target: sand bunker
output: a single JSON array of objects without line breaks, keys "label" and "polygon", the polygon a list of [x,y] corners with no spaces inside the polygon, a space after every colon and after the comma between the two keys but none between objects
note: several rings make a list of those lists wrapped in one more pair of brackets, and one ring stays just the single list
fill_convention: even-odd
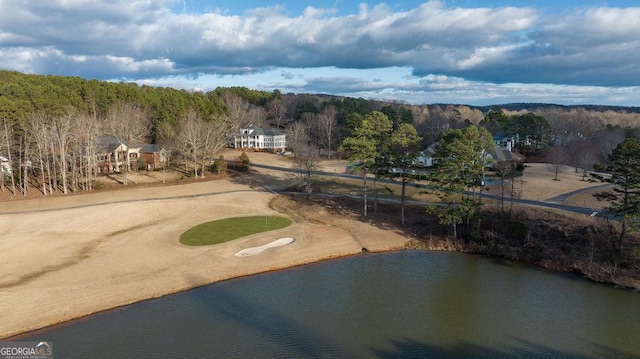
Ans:
[{"label": "sand bunker", "polygon": [[284,246],[294,242],[294,238],[288,237],[284,238],[279,239],[259,247],[252,247],[244,249],[234,254],[235,257],[253,256],[257,255],[270,248]]}]

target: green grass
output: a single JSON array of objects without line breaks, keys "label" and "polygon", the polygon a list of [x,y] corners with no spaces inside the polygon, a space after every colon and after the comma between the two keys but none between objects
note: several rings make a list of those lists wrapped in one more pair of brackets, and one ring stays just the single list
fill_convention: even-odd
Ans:
[{"label": "green grass", "polygon": [[292,224],[292,220],[283,217],[273,216],[254,216],[250,217],[242,217],[232,218],[203,223],[188,230],[180,236],[180,242],[185,245],[196,246],[208,245],[221,243],[246,236],[282,228],[286,227]]}]

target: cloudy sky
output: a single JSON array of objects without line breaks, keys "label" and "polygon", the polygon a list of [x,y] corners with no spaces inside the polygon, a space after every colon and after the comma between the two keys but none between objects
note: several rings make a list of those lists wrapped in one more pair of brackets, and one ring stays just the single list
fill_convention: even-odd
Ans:
[{"label": "cloudy sky", "polygon": [[635,0],[602,1],[436,0],[427,1],[407,0],[371,1],[227,0],[0,0],[0,68],[28,73],[66,75],[206,91],[221,86],[243,86],[260,90],[305,93],[322,93],[400,101],[417,104],[454,103],[481,105],[515,102],[540,102],[566,104],[598,104],[640,106],[640,7]]}]

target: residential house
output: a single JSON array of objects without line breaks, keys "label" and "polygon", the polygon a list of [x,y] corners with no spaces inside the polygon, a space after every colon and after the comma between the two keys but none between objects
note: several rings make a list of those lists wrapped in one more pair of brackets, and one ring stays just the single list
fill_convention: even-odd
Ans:
[{"label": "residential house", "polygon": [[416,159],[416,163],[421,166],[426,167],[430,167],[434,165],[434,156],[436,152],[436,147],[437,143],[434,143],[421,151]]},{"label": "residential house", "polygon": [[493,139],[496,144],[497,147],[513,147],[516,141],[517,134],[516,136],[508,136],[504,133],[499,131],[493,135]]},{"label": "residential house", "polygon": [[523,157],[519,154],[514,151],[514,145],[517,138],[513,136],[509,137],[503,135],[500,131],[494,135],[494,140],[496,144],[496,149],[489,154],[494,161],[493,166],[501,162],[505,162],[509,161],[514,162],[522,161]]},{"label": "residential house", "polygon": [[286,135],[277,129],[267,128],[262,128],[253,124],[245,128],[240,130],[240,133],[232,135],[229,140],[228,146],[232,148],[244,149],[265,150],[276,152],[284,151],[286,147]]},{"label": "residential house", "polygon": [[[521,161],[523,157],[513,151],[512,140],[506,139],[495,140],[497,145],[494,151],[486,154],[486,158],[493,159],[493,164],[504,161]],[[416,159],[417,164],[424,167],[430,167],[434,165],[435,161],[434,157],[436,150],[437,142],[420,151],[419,155]]]},{"label": "residential house", "polygon": [[140,157],[140,151],[144,146],[144,144],[136,144],[128,141],[124,141],[115,136],[102,136],[97,139],[98,147],[97,157],[98,161],[98,168],[100,173],[123,172],[121,171],[130,170],[136,166]]}]

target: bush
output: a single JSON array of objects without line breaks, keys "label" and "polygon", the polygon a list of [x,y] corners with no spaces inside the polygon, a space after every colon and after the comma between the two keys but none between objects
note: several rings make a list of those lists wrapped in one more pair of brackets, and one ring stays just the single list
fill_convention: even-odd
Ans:
[{"label": "bush", "polygon": [[220,155],[218,159],[216,159],[210,167],[210,172],[218,174],[222,174],[226,172],[227,168],[227,164],[225,160],[223,155]]},{"label": "bush", "polygon": [[137,168],[138,171],[142,171],[147,170],[147,168],[146,164],[142,159],[138,159],[136,164]]},{"label": "bush", "polygon": [[243,172],[247,172],[249,169],[250,161],[248,156],[246,152],[242,152],[242,154],[237,158],[236,163],[236,169],[239,171]]}]

